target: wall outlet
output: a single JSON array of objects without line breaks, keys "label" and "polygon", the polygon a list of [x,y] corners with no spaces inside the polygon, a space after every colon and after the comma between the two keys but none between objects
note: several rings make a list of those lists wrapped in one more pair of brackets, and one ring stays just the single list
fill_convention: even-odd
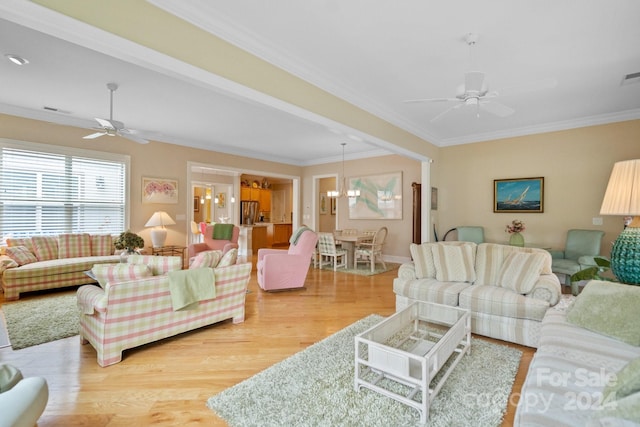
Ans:
[{"label": "wall outlet", "polygon": [[603,223],[603,219],[600,217],[596,217],[592,218],[592,224],[595,225],[602,225]]}]

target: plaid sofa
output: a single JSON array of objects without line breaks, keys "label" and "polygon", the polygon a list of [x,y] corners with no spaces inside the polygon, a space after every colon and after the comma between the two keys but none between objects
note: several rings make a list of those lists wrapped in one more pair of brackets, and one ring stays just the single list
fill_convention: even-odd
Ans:
[{"label": "plaid sofa", "polygon": [[[246,289],[251,275],[252,263],[245,263],[213,268],[216,298],[200,301],[196,308],[185,310],[174,310],[172,302],[168,272],[181,269],[182,260],[180,257],[141,257],[143,262],[151,265],[154,276],[137,279],[105,283],[103,288],[93,285],[82,286],[78,290],[77,295],[80,312],[80,337],[83,344],[89,343],[96,349],[98,364],[103,367],[121,362],[123,350],[132,348],[231,318],[234,324],[244,322]],[[177,261],[166,263],[161,260],[174,259]]]},{"label": "plaid sofa", "polygon": [[482,335],[537,348],[540,333],[541,322],[547,310],[558,303],[561,295],[560,279],[551,272],[551,256],[547,251],[533,248],[525,248],[489,243],[476,244],[472,242],[437,242],[410,246],[413,262],[402,264],[392,286],[396,297],[396,310],[399,311],[415,301],[427,301],[470,309],[472,319],[472,332]]},{"label": "plaid sofa", "polygon": [[6,255],[0,256],[0,264],[1,286],[4,292],[4,300],[18,300],[21,293],[86,284],[95,281],[85,274],[95,264],[119,262],[119,255],[114,255],[115,249],[111,235],[92,235],[84,233],[77,234],[65,234],[57,236],[36,236],[31,238],[13,239],[7,239]]}]

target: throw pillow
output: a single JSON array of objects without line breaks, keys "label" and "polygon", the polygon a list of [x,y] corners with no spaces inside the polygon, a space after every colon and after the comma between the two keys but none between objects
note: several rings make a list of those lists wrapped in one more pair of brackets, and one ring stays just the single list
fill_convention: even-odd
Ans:
[{"label": "throw pillow", "polygon": [[222,257],[222,251],[215,250],[213,251],[207,251],[201,252],[194,257],[194,259],[189,268],[190,269],[207,267],[208,268],[213,268],[217,267]]},{"label": "throw pillow", "polygon": [[[598,423],[590,423],[586,425],[591,426],[595,425],[600,426],[637,426],[640,421],[640,392],[636,392],[628,396],[612,401],[603,400],[602,410],[595,411],[592,420],[598,420]],[[624,421],[632,421],[630,423]]]},{"label": "throw pillow", "polygon": [[91,249],[91,256],[106,256],[113,255],[115,250],[113,245],[112,236],[107,234],[107,235],[90,235]]},{"label": "throw pillow", "polygon": [[605,335],[635,346],[640,346],[640,319],[637,315],[637,311],[640,306],[640,287],[610,282],[592,280],[584,288],[567,311],[567,321],[573,324],[600,334]]},{"label": "throw pillow", "polygon": [[7,245],[8,247],[17,246],[23,246],[33,253],[33,247],[32,243],[31,238],[8,238],[6,239]]},{"label": "throw pillow", "polygon": [[147,265],[141,264],[129,264],[122,263],[118,264],[96,264],[93,266],[91,271],[100,285],[103,289],[107,283],[116,283],[124,281],[134,280],[153,276],[151,271]]},{"label": "throw pillow", "polygon": [[91,244],[90,235],[86,233],[80,234],[60,234],[58,237],[58,259],[82,257],[87,257],[91,256]]},{"label": "throw pillow", "polygon": [[37,262],[37,258],[35,256],[27,247],[23,246],[14,246],[6,248],[6,255],[12,259],[20,266],[32,263]]},{"label": "throw pillow", "polygon": [[511,289],[520,294],[527,294],[533,290],[536,282],[540,276],[545,259],[542,254],[521,252],[510,252],[503,262],[498,277],[498,285],[505,288]]},{"label": "throw pillow", "polygon": [[217,267],[219,268],[224,267],[230,266],[236,264],[237,258],[237,252],[238,252],[237,248],[233,248],[224,254],[218,263]]},{"label": "throw pillow", "polygon": [[473,251],[471,245],[462,244],[464,245],[432,245],[432,252],[436,273],[436,279],[439,281],[454,282],[472,282],[475,280],[474,257]]},{"label": "throw pillow", "polygon": [[58,240],[56,236],[35,236],[30,240],[32,240],[33,248],[34,253],[38,261],[42,261],[49,260],[58,259]]},{"label": "throw pillow", "polygon": [[618,372],[617,372],[614,380],[604,388],[603,394],[604,402],[620,399],[635,393],[640,393],[640,358],[635,358]]},{"label": "throw pillow", "polygon": [[420,279],[425,278],[435,278],[436,272],[431,248],[432,244],[412,244],[410,246],[410,252],[415,268],[416,278]]}]

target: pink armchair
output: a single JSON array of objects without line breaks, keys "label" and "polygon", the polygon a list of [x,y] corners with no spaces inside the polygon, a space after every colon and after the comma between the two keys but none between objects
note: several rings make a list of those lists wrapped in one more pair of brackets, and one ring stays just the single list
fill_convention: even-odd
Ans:
[{"label": "pink armchair", "polygon": [[[203,242],[190,244],[188,247],[188,255],[190,260],[200,252],[212,250],[220,250],[224,253],[234,248],[238,248],[238,241],[240,230],[239,226],[233,226],[233,231],[230,239],[213,239],[215,223],[203,227]],[[217,224],[225,227],[228,224]]]},{"label": "pink armchair", "polygon": [[315,249],[318,237],[316,233],[309,229],[297,230],[292,237],[290,246],[288,250],[274,249],[267,249],[263,248],[258,250],[257,271],[257,278],[259,286],[265,291],[274,290],[297,288],[303,287]]}]

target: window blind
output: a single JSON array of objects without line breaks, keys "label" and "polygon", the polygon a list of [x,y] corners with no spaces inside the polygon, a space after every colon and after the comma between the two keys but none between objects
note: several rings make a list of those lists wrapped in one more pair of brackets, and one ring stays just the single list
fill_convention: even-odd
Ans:
[{"label": "window blind", "polygon": [[65,233],[118,234],[126,228],[126,189],[128,166],[128,155],[119,160],[106,158],[115,156],[106,153],[90,152],[59,147],[57,148],[34,144],[39,149],[30,149],[28,143],[17,145],[0,141],[0,224],[3,240],[9,237],[29,237],[35,235],[55,235]]}]

